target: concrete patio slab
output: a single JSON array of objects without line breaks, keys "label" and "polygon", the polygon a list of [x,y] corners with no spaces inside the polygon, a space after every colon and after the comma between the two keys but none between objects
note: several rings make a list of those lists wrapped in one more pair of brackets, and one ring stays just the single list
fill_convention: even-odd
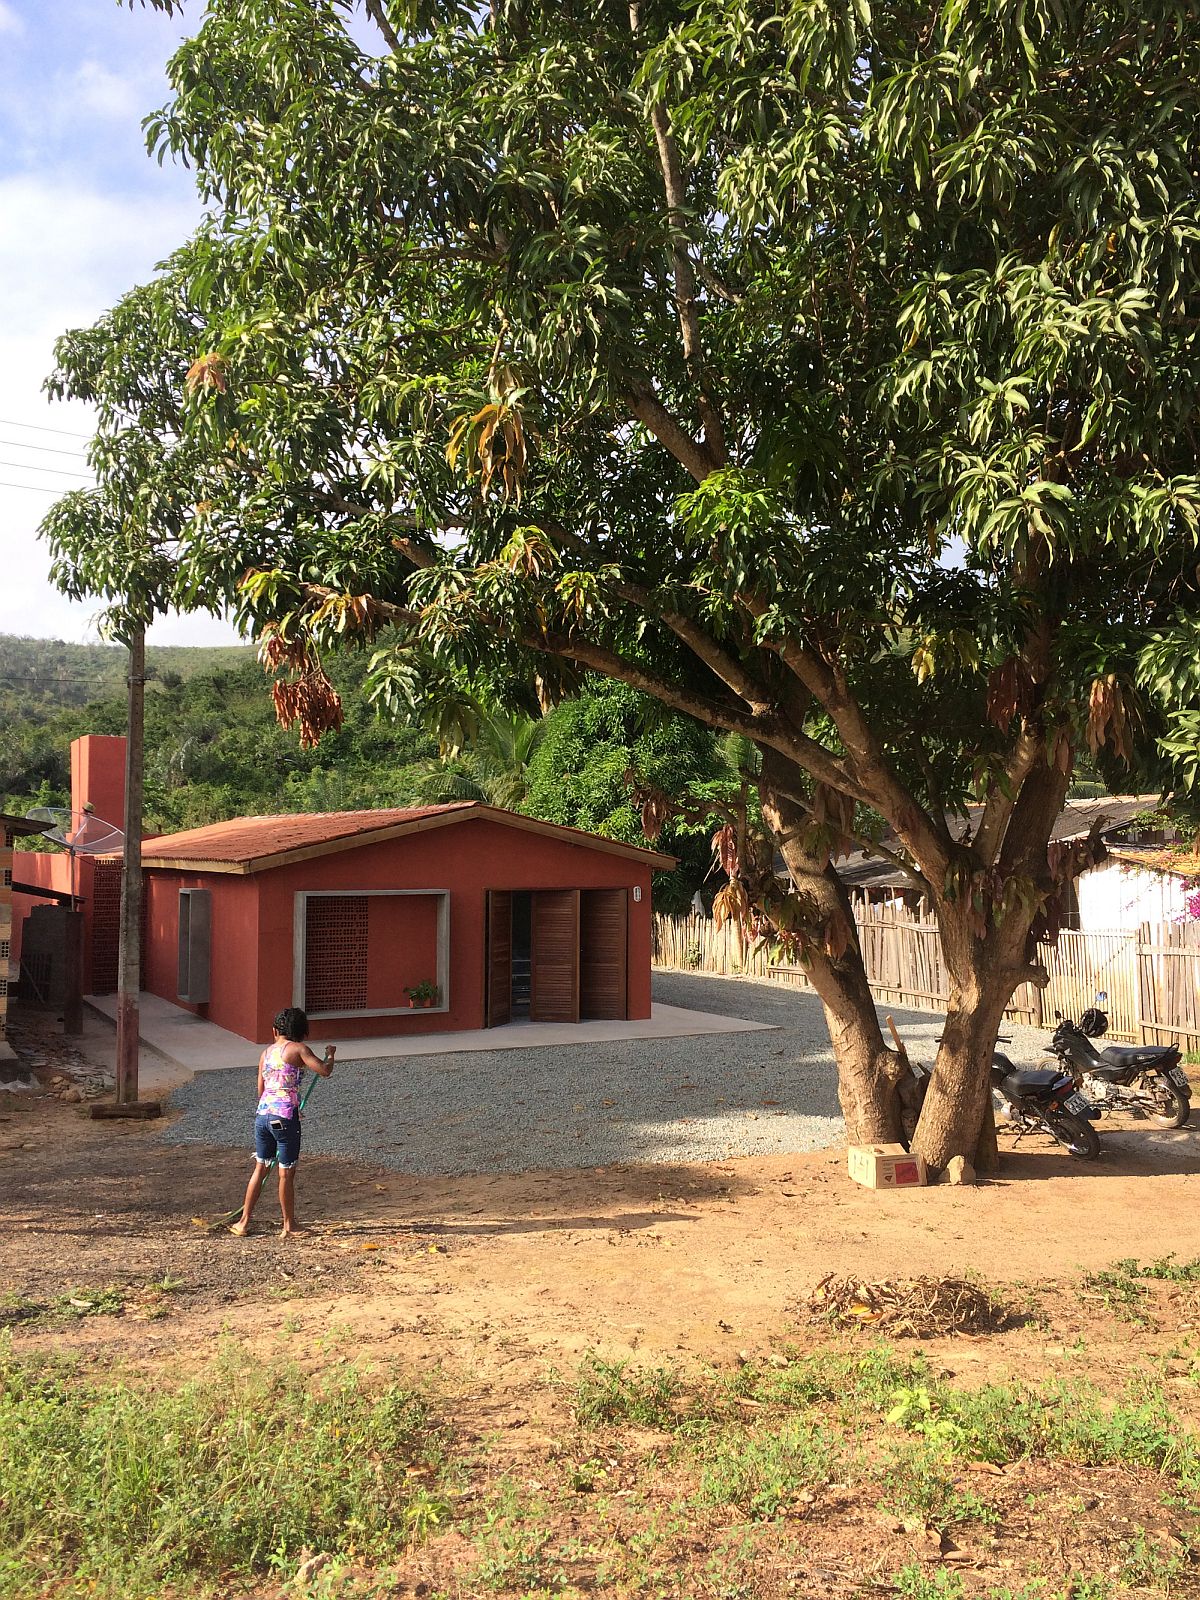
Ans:
[{"label": "concrete patio slab", "polygon": [[[771,1024],[655,1003],[650,1018],[637,1021],[588,1021],[575,1024],[517,1022],[491,1029],[336,1041],[339,1060],[363,1060],[548,1047],[562,1048],[597,1043],[689,1037],[770,1030]],[[140,1032],[142,1045],[191,1073],[256,1065],[262,1047],[149,993],[140,996]],[[86,1004],[115,1024],[116,995],[89,996]]]}]

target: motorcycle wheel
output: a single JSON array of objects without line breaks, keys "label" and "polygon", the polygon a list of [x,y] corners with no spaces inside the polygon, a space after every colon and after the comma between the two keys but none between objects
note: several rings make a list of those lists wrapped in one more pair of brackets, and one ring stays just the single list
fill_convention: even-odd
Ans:
[{"label": "motorcycle wheel", "polygon": [[1100,1140],[1091,1123],[1068,1112],[1049,1113],[1045,1117],[1045,1125],[1054,1138],[1067,1149],[1072,1156],[1082,1160],[1095,1160],[1100,1154]]},{"label": "motorcycle wheel", "polygon": [[1161,1080],[1152,1080],[1144,1085],[1156,1110],[1149,1112],[1150,1119],[1158,1126],[1166,1128],[1180,1128],[1188,1123],[1191,1107],[1190,1098],[1174,1084]]}]

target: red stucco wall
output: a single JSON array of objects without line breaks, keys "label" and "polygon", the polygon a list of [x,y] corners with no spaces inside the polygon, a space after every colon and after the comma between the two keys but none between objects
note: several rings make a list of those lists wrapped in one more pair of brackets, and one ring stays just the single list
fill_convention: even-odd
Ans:
[{"label": "red stucco wall", "polygon": [[73,741],[70,748],[71,770],[72,810],[79,814],[87,804],[92,807],[96,816],[116,828],[122,829],[124,822],[125,768],[126,740],[124,736],[86,735]]},{"label": "red stucco wall", "polygon": [[[211,888],[213,961],[211,1001],[201,1014],[248,1039],[268,1040],[272,1016],[293,997],[293,923],[296,892],[318,890],[413,889],[446,890],[450,893],[449,1009],[443,1013],[417,1010],[390,1017],[357,1016],[313,1023],[313,1038],[327,1039],[479,1028],[484,1022],[484,894],[490,889],[629,887],[629,1016],[642,1019],[650,1015],[651,910],[649,865],[576,844],[545,838],[484,820],[472,820],[379,844],[360,846],[251,876],[185,874],[174,870],[147,868],[149,900],[147,985],[154,993],[175,1001],[178,888]],[[382,899],[373,917],[404,919],[403,903]],[[433,975],[423,970],[400,984]],[[641,902],[633,901],[633,887],[641,887]]]},{"label": "red stucco wall", "polygon": [[437,899],[433,897],[379,895],[368,899],[368,947],[373,956],[367,978],[367,1005],[386,1009],[406,1005],[405,989],[435,978],[437,942]]},{"label": "red stucco wall", "polygon": [[[211,947],[211,1000],[208,1005],[183,1007],[246,1037],[258,1037],[246,1030],[256,1016],[259,963],[258,881],[251,877],[146,870],[144,874],[145,918],[144,980],[149,991],[177,1004],[179,892],[183,887],[212,890]],[[272,1008],[272,1014],[290,1001],[290,994]]]}]

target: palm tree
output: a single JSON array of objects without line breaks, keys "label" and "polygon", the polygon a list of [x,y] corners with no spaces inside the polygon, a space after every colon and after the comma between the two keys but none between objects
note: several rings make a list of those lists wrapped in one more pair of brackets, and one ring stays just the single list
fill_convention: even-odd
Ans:
[{"label": "palm tree", "polygon": [[516,811],[526,799],[529,764],[545,732],[545,720],[498,707],[475,705],[475,713],[454,750],[444,755],[417,780],[420,798],[429,804],[473,799]]}]

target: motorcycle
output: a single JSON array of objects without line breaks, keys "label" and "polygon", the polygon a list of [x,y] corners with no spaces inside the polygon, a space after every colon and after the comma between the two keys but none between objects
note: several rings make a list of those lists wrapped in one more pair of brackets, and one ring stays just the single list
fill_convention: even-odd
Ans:
[{"label": "motorcycle", "polygon": [[1100,1141],[1089,1119],[1092,1109],[1087,1100],[1077,1091],[1072,1076],[1057,1068],[1017,1068],[1007,1056],[998,1051],[993,1054],[991,1073],[993,1102],[997,1115],[1016,1127],[1018,1140],[1027,1133],[1039,1129],[1048,1133],[1072,1155],[1082,1160],[1094,1160],[1100,1155]]},{"label": "motorcycle", "polygon": [[1097,1005],[1084,1012],[1078,1024],[1056,1012],[1057,1026],[1049,1048],[1072,1077],[1079,1092],[1100,1112],[1125,1112],[1144,1117],[1163,1128],[1181,1128],[1189,1121],[1191,1106],[1191,1090],[1178,1047],[1108,1045],[1100,1051],[1091,1040],[1107,1031],[1108,1018],[1100,1007],[1107,997],[1103,991],[1097,995]]}]

